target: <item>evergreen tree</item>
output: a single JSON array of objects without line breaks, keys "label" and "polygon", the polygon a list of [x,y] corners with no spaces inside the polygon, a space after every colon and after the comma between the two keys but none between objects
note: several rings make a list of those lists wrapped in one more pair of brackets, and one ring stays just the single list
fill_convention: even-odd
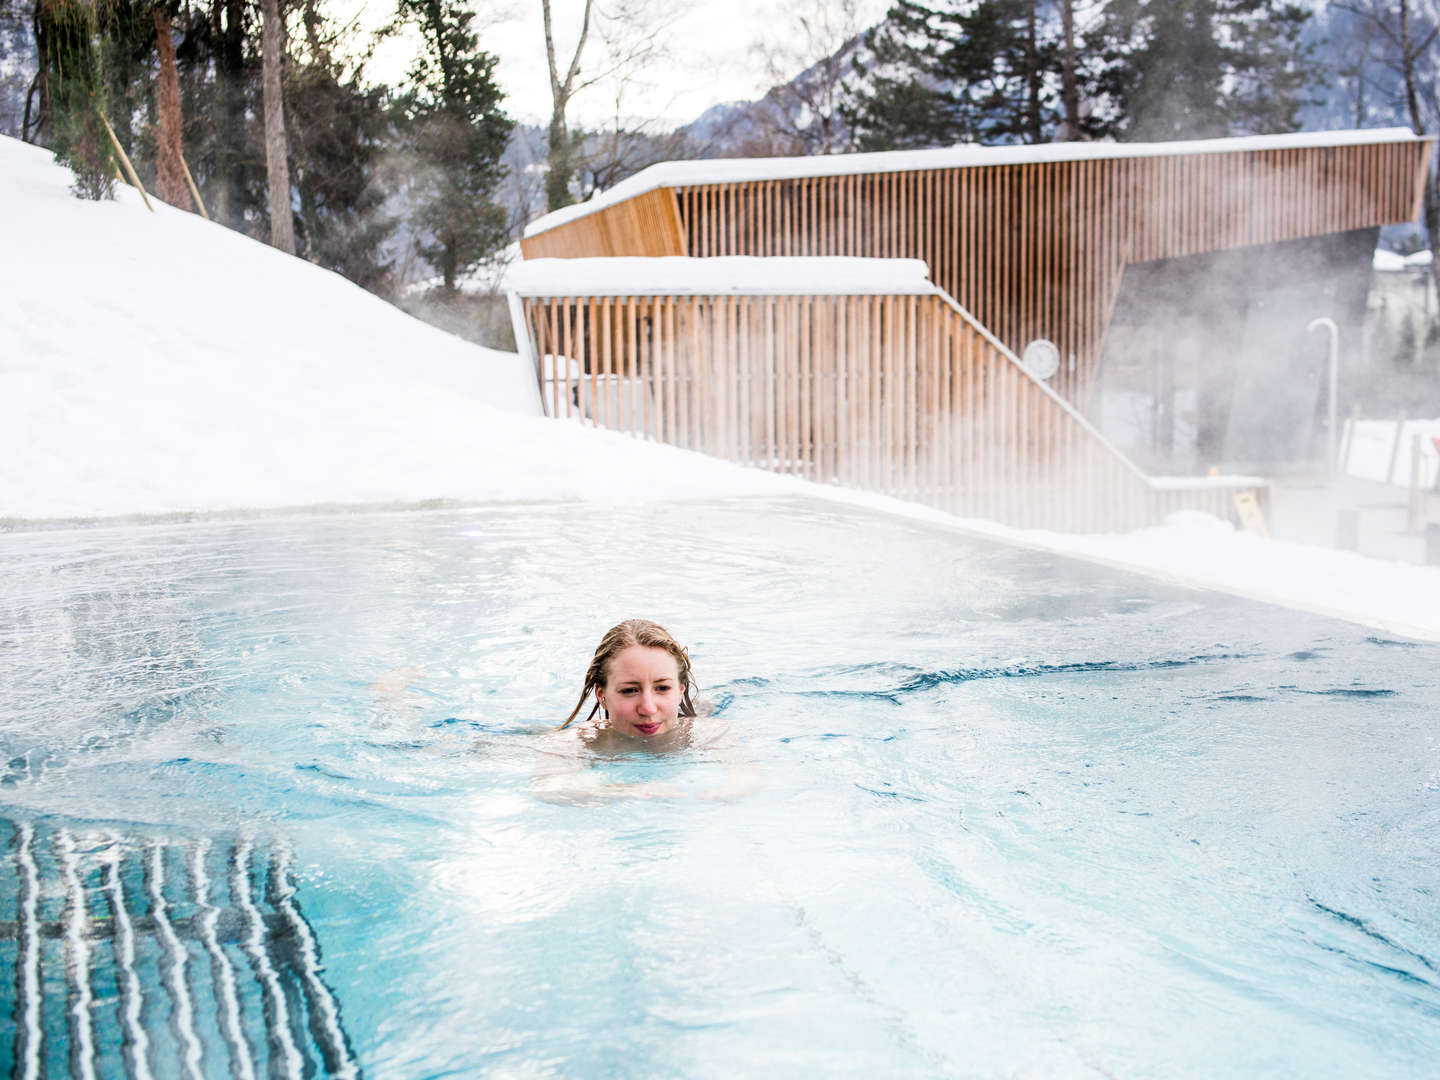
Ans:
[{"label": "evergreen tree", "polygon": [[38,0],[36,11],[36,39],[43,62],[40,79],[42,109],[40,115],[41,130],[48,129],[48,143],[60,161],[70,167],[75,177],[74,192],[84,199],[113,199],[116,164],[110,139],[103,122],[105,105],[95,6],[82,0]]},{"label": "evergreen tree", "polygon": [[364,58],[348,63],[336,57],[336,36],[321,17],[315,0],[305,0],[301,11],[305,55],[286,69],[287,122],[299,212],[296,223],[298,252],[308,260],[334,270],[367,289],[384,295],[390,288],[390,264],[384,249],[397,224],[394,218],[383,210],[385,195],[382,162],[392,146],[394,134],[386,88],[364,84]]},{"label": "evergreen tree", "polygon": [[1052,26],[1043,25],[1039,0],[991,0],[979,4],[956,20],[958,33],[950,48],[941,54],[941,71],[972,117],[980,141],[986,143],[1038,143],[1049,139],[1058,120],[1059,44]]},{"label": "evergreen tree", "polygon": [[986,143],[1043,142],[1052,137],[1058,124],[1063,54],[1058,8],[1038,0],[964,0],[928,6],[915,0],[900,0],[890,9],[885,23],[868,38],[873,58],[860,66],[857,82],[869,88],[855,93],[848,114],[859,148],[869,150],[941,145],[964,141]]},{"label": "evergreen tree", "polygon": [[1306,90],[1314,79],[1300,35],[1311,12],[1285,0],[1109,0],[1090,45],[1103,59],[1102,71],[1091,81],[1091,94],[1104,104],[1092,121],[1094,132],[1127,140],[1156,141],[1297,130]]},{"label": "evergreen tree", "polygon": [[965,117],[957,108],[938,71],[938,55],[954,34],[952,11],[931,7],[914,0],[899,0],[890,9],[883,24],[866,35],[869,58],[855,58],[855,89],[842,107],[842,117],[849,126],[857,149],[864,151],[922,148],[973,139],[973,133]]},{"label": "evergreen tree", "polygon": [[1075,31],[1075,0],[898,0],[871,39],[874,60],[859,71],[851,117],[861,149],[935,145],[961,141],[989,143],[1035,142],[1084,134],[1142,141],[1295,130],[1313,78],[1301,34],[1311,12],[1286,0],[1098,0],[1086,6],[1088,34]]},{"label": "evergreen tree", "polygon": [[419,206],[411,221],[429,240],[421,245],[420,254],[440,271],[446,292],[455,292],[457,279],[502,245],[506,236],[506,215],[493,196],[504,175],[500,160],[514,122],[501,110],[502,95],[493,77],[496,57],[478,48],[476,33],[469,27],[474,16],[452,0],[400,0],[401,13],[414,21],[426,44],[411,73],[414,89],[402,100],[402,116],[416,162],[417,176],[413,193]]}]

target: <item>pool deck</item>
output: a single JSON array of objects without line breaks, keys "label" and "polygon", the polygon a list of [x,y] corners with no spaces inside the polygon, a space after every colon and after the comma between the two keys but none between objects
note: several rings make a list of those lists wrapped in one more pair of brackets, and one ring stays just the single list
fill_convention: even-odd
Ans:
[{"label": "pool deck", "polygon": [[[1358,513],[1358,553],[1375,558],[1420,565],[1425,565],[1425,528],[1413,532],[1408,529],[1408,489],[1344,475],[1331,480],[1318,477],[1295,476],[1272,479],[1270,527],[1272,537],[1325,547],[1338,548],[1339,516],[1345,509]],[[1425,493],[1425,522],[1440,523],[1440,494]]]}]

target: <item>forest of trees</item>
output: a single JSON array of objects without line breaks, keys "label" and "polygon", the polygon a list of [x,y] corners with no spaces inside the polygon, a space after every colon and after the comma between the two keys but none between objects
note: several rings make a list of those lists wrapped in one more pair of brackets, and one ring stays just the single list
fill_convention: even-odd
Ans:
[{"label": "forest of trees", "polygon": [[[1436,41],[1440,0],[1332,0],[1326,5],[1285,0],[896,0],[878,27],[858,26],[853,0],[817,0],[779,7],[764,59],[777,85],[761,102],[723,108],[676,132],[616,118],[613,126],[587,129],[567,120],[571,100],[603,74],[634,72],[656,51],[659,0],[589,0],[558,48],[548,0],[543,0],[551,90],[548,127],[515,129],[477,22],[488,13],[460,0],[396,0],[393,22],[419,44],[406,78],[385,86],[366,72],[374,44],[319,0],[212,0],[207,7],[174,0],[0,0],[0,131],[53,149],[73,170],[77,195],[104,199],[132,163],[141,183],[163,199],[280,246],[392,299],[419,281],[449,295],[515,237],[528,216],[586,196],[656,161],[675,157],[826,153],[935,146],[1100,139],[1153,141],[1399,123],[1424,133],[1440,130]],[[1440,198],[1433,184],[1426,212],[1432,238],[1440,227]]]},{"label": "forest of trees", "polygon": [[[104,198],[129,159],[144,186],[172,204],[203,212],[225,225],[269,241],[387,296],[397,288],[402,236],[410,236],[428,271],[449,287],[508,240],[509,223],[498,195],[503,173],[500,163],[511,128],[494,77],[495,57],[479,47],[470,12],[451,0],[401,0],[394,16],[423,42],[404,87],[380,85],[366,78],[367,50],[315,0],[215,0],[208,8],[167,0],[0,0],[0,54],[29,62],[9,65],[3,132],[53,149],[75,172],[77,195]],[[272,215],[283,200],[289,213]]]}]

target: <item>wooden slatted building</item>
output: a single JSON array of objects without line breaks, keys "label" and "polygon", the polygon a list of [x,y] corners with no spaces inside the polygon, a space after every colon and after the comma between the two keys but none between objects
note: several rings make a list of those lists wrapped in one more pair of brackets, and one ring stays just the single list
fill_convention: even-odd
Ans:
[{"label": "wooden slatted building", "polygon": [[662,163],[640,173],[593,201],[543,217],[528,228],[521,247],[525,258],[619,256],[849,256],[922,259],[931,268],[932,280],[1015,353],[1039,337],[1056,343],[1065,362],[1054,383],[1061,395],[1079,402],[1096,373],[1105,332],[1127,264],[1279,242],[1415,220],[1419,213],[1431,142],[1400,128],[1150,144],[1073,143],[993,148],[976,147],[823,157]]},{"label": "wooden slatted building", "polygon": [[[1249,490],[1264,504],[1266,488],[1255,479],[1148,478],[1083,416],[1119,297],[1135,298],[1136,268],[1174,266],[1213,271],[1213,252],[1229,253],[1242,281],[1251,253],[1338,234],[1351,239],[1346,251],[1371,250],[1379,224],[1413,219],[1418,213],[1431,143],[1404,131],[1386,130],[1136,146],[1091,144],[942,150],[820,158],[665,163],[645,171],[590,202],[549,215],[531,226],[521,248],[528,264],[512,305],[518,340],[534,357],[549,411],[770,468],[882,491],[1019,525],[1088,530],[1133,527],[1185,506],[1226,513],[1236,491]],[[1062,362],[1048,386],[1024,369],[1016,354],[1040,337],[1057,344]],[[910,259],[922,261],[931,280],[897,287],[884,266]],[[788,284],[745,283],[784,262],[815,264]],[[871,282],[835,285],[845,259],[871,266]],[[723,289],[689,267],[733,264]],[[559,260],[584,260],[591,270],[564,274]],[[1201,321],[1223,321],[1230,312],[1206,312]]]}]

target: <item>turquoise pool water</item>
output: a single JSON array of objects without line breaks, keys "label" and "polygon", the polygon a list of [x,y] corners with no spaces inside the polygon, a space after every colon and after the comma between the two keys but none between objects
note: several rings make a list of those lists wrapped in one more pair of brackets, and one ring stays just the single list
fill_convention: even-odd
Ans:
[{"label": "turquoise pool water", "polygon": [[[723,1077],[746,1076],[1428,1076],[1440,1058],[1440,748],[1436,647],[1386,639],[1354,626],[1148,580],[816,502],[749,500],[633,507],[550,506],[12,534],[0,538],[0,956],[0,1064],[17,1076]],[[535,734],[568,713],[593,644],[610,623],[634,614],[665,622],[690,647],[704,691],[765,771],[765,786],[738,802],[632,801],[591,808],[534,799]],[[597,764],[612,779],[660,778],[699,792],[723,767],[700,753]],[[422,669],[407,692],[380,694],[374,680],[400,666]]]}]

